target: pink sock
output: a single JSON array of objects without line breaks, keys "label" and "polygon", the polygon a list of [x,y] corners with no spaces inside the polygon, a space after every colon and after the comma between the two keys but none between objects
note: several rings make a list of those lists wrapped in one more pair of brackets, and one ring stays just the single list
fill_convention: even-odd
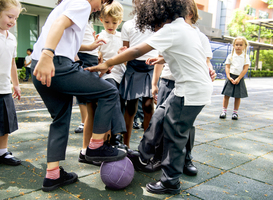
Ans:
[{"label": "pink sock", "polygon": [[98,140],[94,139],[91,138],[89,145],[89,148],[92,149],[96,149],[102,146],[103,146],[104,140],[102,139]]},{"label": "pink sock", "polygon": [[58,179],[60,177],[60,173],[59,166],[56,167],[51,169],[47,169],[46,176],[46,178],[51,179]]}]

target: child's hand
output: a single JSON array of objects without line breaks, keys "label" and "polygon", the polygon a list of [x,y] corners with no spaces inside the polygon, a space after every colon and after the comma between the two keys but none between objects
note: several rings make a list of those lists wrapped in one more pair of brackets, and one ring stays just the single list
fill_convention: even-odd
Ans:
[{"label": "child's hand", "polygon": [[146,60],[146,64],[151,65],[160,64],[164,64],[165,62],[164,58],[162,57],[158,57],[154,58],[149,58]]},{"label": "child's hand", "polygon": [[209,67],[209,71],[212,82],[215,80],[216,76],[215,70],[214,70],[210,68]]},{"label": "child's hand", "polygon": [[103,63],[103,57],[101,52],[99,50],[98,53],[98,62],[99,64]]},{"label": "child's hand", "polygon": [[100,77],[108,71],[109,69],[110,68],[110,71],[113,67],[112,65],[112,68],[109,67],[106,63],[105,61],[104,63],[100,64],[99,65],[85,68],[84,70],[87,70],[91,72],[95,72],[99,71],[101,72]]},{"label": "child's hand", "polygon": [[159,90],[157,85],[152,85],[152,94],[154,99],[154,103],[157,104],[157,98],[158,90]]},{"label": "child's hand", "polygon": [[41,81],[41,84],[45,85],[48,87],[50,87],[51,83],[51,79],[55,74],[55,69],[52,58],[47,55],[43,53],[42,53],[41,57],[36,66],[34,70],[33,75],[37,77],[35,78],[39,81]]},{"label": "child's hand", "polygon": [[233,78],[230,77],[228,78],[232,84],[235,84],[235,82]]},{"label": "child's hand", "polygon": [[239,84],[240,80],[240,79],[241,78],[237,77],[234,82],[235,85]]},{"label": "child's hand", "polygon": [[19,86],[15,86],[13,87],[14,91],[12,96],[14,97],[12,98],[18,98],[19,101],[21,98],[21,91]]},{"label": "child's hand", "polygon": [[118,50],[118,54],[119,54],[125,51],[127,48],[128,47],[124,46],[122,47]]}]

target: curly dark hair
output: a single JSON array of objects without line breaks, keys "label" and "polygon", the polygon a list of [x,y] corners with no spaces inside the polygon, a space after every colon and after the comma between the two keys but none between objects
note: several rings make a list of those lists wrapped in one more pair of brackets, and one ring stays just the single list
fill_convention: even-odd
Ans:
[{"label": "curly dark hair", "polygon": [[[112,0],[106,0],[106,2],[104,3],[110,4],[114,1]],[[57,3],[58,6],[62,1],[63,0],[58,0]]]},{"label": "curly dark hair", "polygon": [[178,18],[181,17],[185,18],[188,15],[189,11],[190,0],[134,0],[135,5],[134,6],[133,14],[137,15],[136,16],[136,25],[138,29],[142,32],[143,32],[148,29],[154,32],[156,27],[161,27],[164,23],[173,21]]}]

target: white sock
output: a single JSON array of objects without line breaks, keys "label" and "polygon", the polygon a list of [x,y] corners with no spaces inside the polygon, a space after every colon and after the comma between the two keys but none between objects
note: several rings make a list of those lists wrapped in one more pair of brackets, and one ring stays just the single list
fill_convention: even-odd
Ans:
[{"label": "white sock", "polygon": [[[0,149],[0,156],[1,156],[7,152],[8,152],[8,149],[6,148],[2,149]],[[6,155],[5,158],[11,158],[15,156],[10,155]]]},{"label": "white sock", "polygon": [[81,154],[84,155],[86,154],[86,148],[81,150]]},{"label": "white sock", "polygon": [[84,123],[81,123],[79,126],[79,128],[84,128]]}]

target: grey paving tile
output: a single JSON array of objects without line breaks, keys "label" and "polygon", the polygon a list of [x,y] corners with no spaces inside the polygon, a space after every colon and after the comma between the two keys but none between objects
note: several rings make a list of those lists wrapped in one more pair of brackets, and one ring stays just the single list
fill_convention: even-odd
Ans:
[{"label": "grey paving tile", "polygon": [[0,195],[1,199],[9,198],[18,196],[23,195],[26,193],[29,193],[40,189],[42,185],[40,184],[43,180],[42,177],[38,176],[39,175],[33,173],[23,166],[22,165],[16,166],[13,167],[4,165],[0,165]]},{"label": "grey paving tile", "polygon": [[157,199],[163,199],[171,195],[158,195],[152,194],[147,192],[145,188],[146,183],[153,181],[152,179],[137,172],[136,172],[133,180],[130,185],[125,188],[120,190],[111,190],[105,187],[104,183],[101,181],[99,173],[80,178],[78,184],[72,184],[64,187],[64,189],[74,195],[79,197],[81,199],[109,199],[113,200],[128,199],[128,200],[133,199],[150,199],[148,200]]},{"label": "grey paving tile", "polygon": [[40,190],[35,192],[27,193],[18,197],[13,198],[16,200],[51,200],[56,200],[54,199],[61,200],[75,200],[79,198],[67,192],[62,189],[57,189],[52,192],[48,193],[46,193]]},{"label": "grey paving tile", "polygon": [[266,199],[264,200],[272,199],[273,195],[273,186],[264,184],[260,182],[230,173],[226,173],[213,179],[205,183],[195,187],[186,191],[187,192],[202,199],[213,200],[228,200],[232,199],[249,200],[257,199],[261,200]]},{"label": "grey paving tile", "polygon": [[[261,128],[263,129],[258,129],[256,130],[243,133],[237,135],[238,137],[245,138],[250,140],[257,141],[269,144],[272,144],[273,146],[273,129],[271,133],[268,133],[270,132],[269,130],[271,129],[266,129],[269,131],[267,132],[265,132],[265,129]],[[271,128],[272,130],[272,127],[270,127]]]},{"label": "grey paving tile", "polygon": [[[273,174],[273,169],[272,165],[273,163],[273,159],[268,159],[264,157],[261,157],[252,161],[242,165],[236,168],[231,170],[231,171],[240,175],[246,176],[246,177],[261,181],[261,182],[268,183],[272,185],[273,185],[273,178],[272,180]],[[270,156],[273,157],[273,153],[271,153]]]},{"label": "grey paving tile", "polygon": [[211,166],[226,170],[228,170],[240,165],[254,158],[254,156],[245,154],[238,152],[225,149],[221,147],[218,147],[205,144],[204,144],[199,145],[194,147],[192,152],[194,159],[200,162],[208,165]]},{"label": "grey paving tile", "polygon": [[203,143],[209,142],[215,140],[222,138],[227,137],[225,134],[217,133],[212,133],[211,131],[199,129],[196,129],[195,138],[195,145],[196,143],[196,142]]},{"label": "grey paving tile", "polygon": [[273,145],[267,144],[260,142],[242,138],[237,136],[230,136],[232,137],[225,138],[208,143],[210,144],[220,146],[220,147],[236,151],[257,156],[258,156],[262,155],[271,151],[273,147]]}]

